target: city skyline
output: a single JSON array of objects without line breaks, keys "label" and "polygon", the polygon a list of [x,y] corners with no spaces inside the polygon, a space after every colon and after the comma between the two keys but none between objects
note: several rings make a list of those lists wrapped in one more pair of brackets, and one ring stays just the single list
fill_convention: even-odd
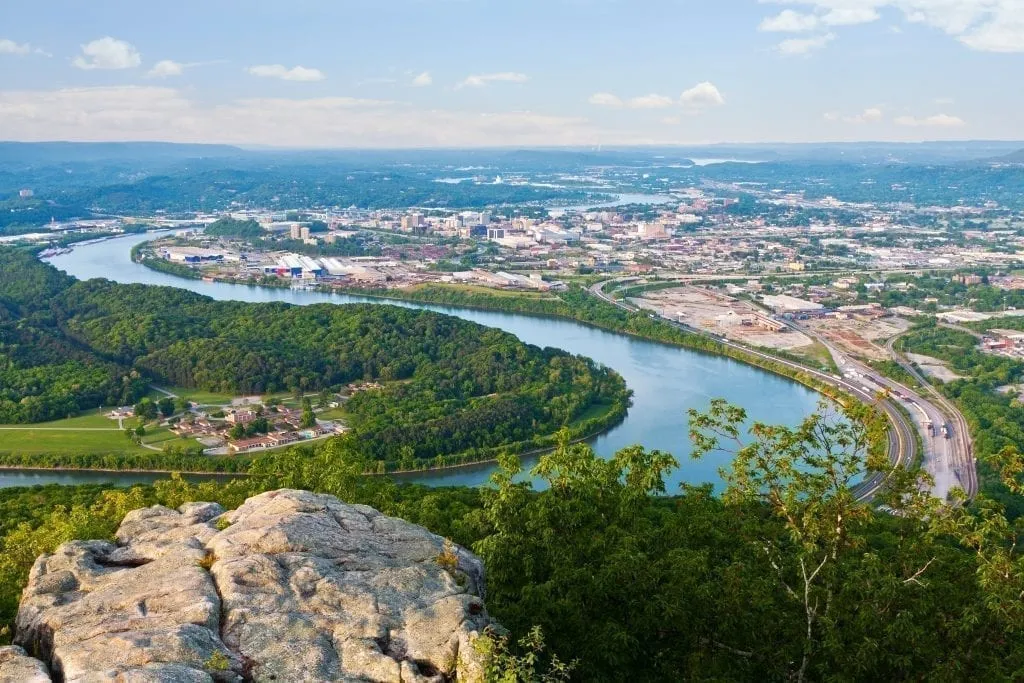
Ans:
[{"label": "city skyline", "polygon": [[712,5],[675,1],[560,0],[546,5],[530,0],[510,6],[484,0],[403,0],[333,3],[224,0],[209,7],[194,0],[144,8],[112,0],[102,0],[85,7],[69,1],[5,4],[0,18],[0,140],[150,140],[290,147],[395,147],[576,146],[742,142],[903,141],[1024,138],[1024,127],[1017,117],[1024,95],[1008,84],[1024,65],[1024,10],[1012,0],[776,0],[730,0]]}]

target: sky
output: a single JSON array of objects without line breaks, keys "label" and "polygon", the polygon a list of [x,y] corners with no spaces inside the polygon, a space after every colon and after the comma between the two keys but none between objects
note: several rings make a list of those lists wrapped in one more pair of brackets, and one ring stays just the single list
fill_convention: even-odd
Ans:
[{"label": "sky", "polygon": [[287,0],[0,0],[0,140],[150,140],[300,147],[369,147],[577,146],[740,142],[904,141],[988,139],[1024,140],[1024,0]]}]

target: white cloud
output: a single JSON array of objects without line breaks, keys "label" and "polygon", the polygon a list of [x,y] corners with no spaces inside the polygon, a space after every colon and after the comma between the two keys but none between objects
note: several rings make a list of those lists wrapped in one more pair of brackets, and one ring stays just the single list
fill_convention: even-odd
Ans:
[{"label": "white cloud", "polygon": [[179,76],[183,74],[186,65],[172,60],[160,60],[147,72],[147,76],[163,78],[174,76]]},{"label": "white cloud", "polygon": [[784,40],[777,45],[777,50],[784,55],[804,55],[824,47],[836,37],[833,33],[828,33],[813,37],[798,39],[796,38]]},{"label": "white cloud", "polygon": [[248,72],[253,75],[261,77],[275,78],[288,81],[311,82],[324,80],[326,77],[319,69],[296,66],[290,69],[280,64],[274,64],[272,65],[260,65],[249,67]]},{"label": "white cloud", "polygon": [[33,50],[30,45],[26,43],[19,44],[12,40],[8,39],[0,39],[0,54],[27,55]]},{"label": "white cloud", "polygon": [[705,81],[698,84],[684,91],[680,96],[679,100],[683,107],[694,111],[698,111],[708,108],[720,106],[725,104],[725,100],[718,88],[712,83]]},{"label": "white cloud", "polygon": [[412,85],[416,87],[425,87],[429,86],[433,84],[433,79],[430,73],[425,71],[416,76],[412,81]]},{"label": "white cloud", "polygon": [[130,43],[107,36],[90,42],[81,46],[82,54],[72,59],[72,65],[78,68],[87,70],[98,69],[124,69],[136,67],[141,64],[141,55]]},{"label": "white cloud", "polygon": [[786,9],[776,16],[765,18],[758,27],[758,31],[771,32],[791,32],[796,33],[814,30],[819,25],[819,18],[812,14],[803,14],[790,9]]},{"label": "white cloud", "polygon": [[588,100],[589,103],[596,106],[615,107],[622,107],[624,103],[620,97],[610,93],[602,92],[591,95]]},{"label": "white cloud", "polygon": [[921,118],[917,118],[909,115],[897,117],[894,121],[897,125],[912,127],[960,127],[967,124],[961,117],[944,114],[937,114]]},{"label": "white cloud", "polygon": [[[648,95],[634,97],[626,100],[612,93],[602,92],[591,95],[588,101],[591,105],[613,108],[642,109],[662,109],[671,107],[677,102],[669,97],[653,93]],[[684,91],[678,99],[678,103],[688,114],[694,114],[709,108],[723,105],[725,100],[718,88],[712,83],[704,81]]]},{"label": "white cloud", "polygon": [[260,98],[236,100],[215,106],[193,101],[180,89],[160,86],[133,86],[65,89],[48,91],[0,91],[0,127],[6,139],[32,141],[60,139],[86,141],[156,140],[178,142],[212,142],[307,147],[465,147],[505,145],[526,146],[552,145],[641,144],[652,142],[648,137],[601,129],[583,117],[552,116],[529,111],[483,113],[421,108],[402,103],[343,97],[308,98]]},{"label": "white cloud", "polygon": [[460,89],[466,87],[483,87],[495,82],[524,83],[528,81],[529,77],[523,73],[513,72],[501,72],[495,73],[475,75],[471,75],[456,85],[456,89]]},{"label": "white cloud", "polygon": [[657,109],[666,108],[671,106],[675,103],[672,98],[656,94],[650,94],[648,95],[635,97],[630,99],[626,104],[627,107],[633,109]]},{"label": "white cloud", "polygon": [[587,99],[591,105],[613,108],[622,108],[639,110],[671,108],[676,102],[670,97],[654,93],[625,99],[611,93],[601,92],[592,95]]},{"label": "white cloud", "polygon": [[[794,6],[811,13],[802,14],[788,8],[777,16],[765,18],[761,24],[762,30],[796,30],[792,28],[763,28],[774,25],[796,27],[809,24],[813,18],[822,25],[838,27],[874,22],[881,18],[883,10],[890,10],[900,14],[906,22],[925,25],[941,31],[974,50],[1007,53],[1024,52],[1024,3],[1019,0],[774,0],[781,4]],[[795,17],[803,17],[802,24]]]},{"label": "white cloud", "polygon": [[825,120],[832,122],[841,122],[856,125],[882,122],[884,114],[880,107],[870,107],[865,109],[861,113],[854,115],[844,116],[836,112],[828,112],[824,114]]},{"label": "white cloud", "polygon": [[855,6],[849,7],[837,7],[829,11],[821,17],[821,23],[827,26],[847,26],[873,22],[880,18],[880,16],[874,7],[868,6],[865,7]]}]

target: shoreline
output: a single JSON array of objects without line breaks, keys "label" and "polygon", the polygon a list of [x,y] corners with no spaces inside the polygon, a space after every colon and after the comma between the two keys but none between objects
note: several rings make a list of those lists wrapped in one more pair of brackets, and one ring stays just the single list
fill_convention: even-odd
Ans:
[{"label": "shoreline", "polygon": [[[0,475],[4,472],[56,472],[76,473],[87,472],[117,474],[163,474],[196,475],[229,478],[246,478],[252,475],[248,472],[225,472],[194,470],[134,469],[113,469],[109,468],[20,466],[0,465]],[[498,463],[498,456],[475,461],[422,469],[404,470],[397,470],[390,472],[363,472],[361,476],[372,476],[376,477],[398,475],[423,474],[434,472],[442,472]],[[625,418],[625,414],[621,419],[595,432],[570,440],[569,444],[578,444],[603,436],[620,425]],[[552,451],[558,446],[549,446],[512,454],[520,458],[541,455]]]},{"label": "shoreline", "polygon": [[118,474],[166,474],[197,475],[233,478],[250,476],[249,472],[241,472],[235,473],[210,471],[173,470],[151,469],[118,469],[104,468],[70,467],[64,466],[56,467],[0,465],[0,475],[4,472],[66,472],[73,473],[88,472]]},{"label": "shoreline", "polygon": [[[814,368],[794,367],[798,364],[788,359],[771,356],[771,360],[761,359],[754,353],[740,349],[729,352],[729,348],[712,339],[713,347],[705,348],[677,341],[665,340],[555,312],[508,310],[476,302],[445,302],[426,297],[418,297],[402,290],[368,291],[355,288],[337,288],[318,285],[312,290],[327,295],[335,294],[384,302],[392,302],[451,309],[459,309],[563,321],[627,338],[729,360],[790,381],[829,400],[844,404],[845,393],[813,377]],[[470,462],[408,470],[397,470],[390,472],[366,472],[370,476],[411,475],[450,471],[494,464],[498,461],[496,456]],[[138,252],[153,240],[143,240],[132,248],[131,260],[155,272],[165,272],[147,259],[137,259]],[[622,424],[628,414],[628,408],[619,419],[595,433],[574,440],[574,444],[602,436]],[[281,288],[261,284],[209,278],[215,282],[275,290]],[[178,470],[108,470],[112,472],[134,472],[152,474],[163,474]],[[197,470],[190,470],[190,474],[225,476],[239,476],[238,474]],[[553,446],[520,452],[516,455],[526,457],[550,451]],[[107,471],[87,468],[44,468],[43,471]],[[207,280],[200,273],[190,278],[178,273],[164,273],[174,277],[180,277],[186,281]],[[38,469],[7,466],[3,469]]]}]

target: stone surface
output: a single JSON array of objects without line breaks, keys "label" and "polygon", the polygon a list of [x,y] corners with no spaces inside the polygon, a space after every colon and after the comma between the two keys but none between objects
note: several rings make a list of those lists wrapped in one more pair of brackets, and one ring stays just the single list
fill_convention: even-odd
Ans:
[{"label": "stone surface", "polygon": [[0,683],[49,683],[51,679],[44,664],[38,660],[27,656],[22,648],[15,646],[0,647]]},{"label": "stone surface", "polygon": [[16,642],[49,664],[52,672],[68,681],[403,681],[479,680],[482,667],[472,641],[491,623],[484,606],[484,568],[479,558],[420,527],[386,516],[369,507],[345,504],[333,497],[285,489],[255,496],[230,513],[213,504],[189,503],[176,511],[158,506],[129,513],[118,530],[115,543],[75,540],[36,560],[17,619]]}]

